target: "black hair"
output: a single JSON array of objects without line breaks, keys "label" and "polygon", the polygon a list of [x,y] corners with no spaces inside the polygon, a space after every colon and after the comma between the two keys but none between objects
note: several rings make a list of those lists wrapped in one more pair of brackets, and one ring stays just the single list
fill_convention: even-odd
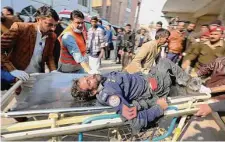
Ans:
[{"label": "black hair", "polygon": [[12,7],[6,6],[7,7],[3,7],[3,9],[7,9],[11,14],[12,15],[14,15],[14,11]]},{"label": "black hair", "polygon": [[56,21],[60,20],[59,19],[59,17],[56,11],[49,6],[43,6],[39,8],[38,9],[36,15],[37,18],[43,18],[50,17],[54,19]]},{"label": "black hair", "polygon": [[111,25],[106,25],[109,26],[111,29]]},{"label": "black hair", "polygon": [[200,26],[204,26],[208,28],[209,28],[209,25],[207,24],[203,24]]},{"label": "black hair", "polygon": [[188,25],[192,24],[196,25],[196,23],[192,22],[190,22],[189,20]]},{"label": "black hair", "polygon": [[124,29],[124,28],[120,27],[121,28],[117,28],[120,29],[123,33]]},{"label": "black hair", "polygon": [[70,20],[74,20],[74,18],[79,18],[84,19],[84,15],[81,11],[77,10],[73,10],[70,14]]},{"label": "black hair", "polygon": [[93,20],[98,21],[98,20],[97,16],[94,16],[90,19]]},{"label": "black hair", "polygon": [[159,21],[155,24],[161,25],[162,27],[163,23],[160,21]]},{"label": "black hair", "polygon": [[102,25],[102,20],[97,21]]},{"label": "black hair", "polygon": [[73,98],[77,101],[86,101],[94,98],[93,97],[92,95],[91,97],[91,92],[89,91],[82,91],[79,86],[79,80],[77,79],[75,80],[73,80],[73,84],[71,90],[71,94]]},{"label": "black hair", "polygon": [[162,28],[158,30],[157,31],[155,37],[156,41],[157,40],[162,37],[167,37],[168,36],[169,37],[170,36],[170,32],[167,30],[163,28]]},{"label": "black hair", "polygon": [[127,24],[125,25],[131,27],[131,24]]}]

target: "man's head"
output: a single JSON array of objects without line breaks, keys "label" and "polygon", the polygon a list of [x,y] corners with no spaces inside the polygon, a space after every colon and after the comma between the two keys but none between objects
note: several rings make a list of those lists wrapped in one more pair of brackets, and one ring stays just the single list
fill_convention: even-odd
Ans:
[{"label": "man's head", "polygon": [[159,20],[156,24],[156,30],[158,30],[162,28],[163,23],[160,21]]},{"label": "man's head", "polygon": [[205,42],[209,40],[210,33],[209,32],[207,33],[203,33],[205,34],[201,35],[200,40],[200,42]]},{"label": "man's head", "polygon": [[210,30],[212,30],[216,28],[221,26],[222,24],[223,23],[219,20],[214,20],[216,21],[212,21],[209,26]]},{"label": "man's head", "polygon": [[145,35],[146,31],[146,30],[142,28],[140,31],[141,36],[142,35]]},{"label": "man's head", "polygon": [[125,28],[126,33],[132,32],[131,31],[131,25],[129,24],[127,24]]},{"label": "man's head", "polygon": [[218,28],[212,29],[210,33],[210,37],[209,35],[210,38],[209,39],[212,45],[213,44],[217,42],[220,41],[223,36],[223,29],[219,27]]},{"label": "man's head", "polygon": [[99,25],[102,25],[102,21],[100,19],[98,22]]},{"label": "man's head", "polygon": [[209,32],[209,25],[208,24],[205,24],[201,25],[201,31],[202,33],[206,33]]},{"label": "man's head", "polygon": [[93,28],[97,28],[98,26],[98,21],[99,21],[97,17],[95,16],[91,18],[91,24]]},{"label": "man's head", "polygon": [[195,30],[196,24],[194,23],[189,23],[187,27],[187,31],[190,32],[194,31]]},{"label": "man's head", "polygon": [[96,95],[99,85],[102,79],[102,76],[97,74],[93,75],[89,75],[81,78],[77,80],[74,80],[73,87],[72,85],[71,95],[75,98],[83,98],[85,99],[91,96],[92,96]]},{"label": "man's head", "polygon": [[54,10],[50,7],[46,6],[41,6],[43,7],[40,7],[37,11],[36,17],[38,25],[39,25],[40,31],[44,34],[45,34],[49,33],[54,32],[55,29],[58,23],[59,17],[56,11]]},{"label": "man's head", "polygon": [[111,30],[111,25],[107,25],[106,28],[107,30]]},{"label": "man's head", "polygon": [[8,6],[4,7],[3,6],[2,12],[3,16],[14,15],[14,11],[13,8],[12,8]]},{"label": "man's head", "polygon": [[156,32],[156,34],[155,38],[158,42],[158,45],[164,45],[167,41],[168,43],[168,39],[170,35],[170,32],[167,30],[162,28],[160,29]]},{"label": "man's head", "polygon": [[118,28],[117,32],[120,34],[122,34],[124,30],[123,28]]},{"label": "man's head", "polygon": [[72,23],[74,30],[76,33],[81,33],[83,30],[84,20],[84,16],[82,12],[77,10],[73,10],[75,11],[72,11],[70,15],[70,19]]},{"label": "man's head", "polygon": [[185,22],[183,21],[179,21],[177,26],[177,30],[181,32],[183,32],[185,28]]}]

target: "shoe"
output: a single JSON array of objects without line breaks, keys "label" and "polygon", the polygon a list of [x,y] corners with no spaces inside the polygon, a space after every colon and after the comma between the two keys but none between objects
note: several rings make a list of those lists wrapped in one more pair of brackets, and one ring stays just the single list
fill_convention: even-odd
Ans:
[{"label": "shoe", "polygon": [[121,62],[116,62],[116,64],[121,64]]}]

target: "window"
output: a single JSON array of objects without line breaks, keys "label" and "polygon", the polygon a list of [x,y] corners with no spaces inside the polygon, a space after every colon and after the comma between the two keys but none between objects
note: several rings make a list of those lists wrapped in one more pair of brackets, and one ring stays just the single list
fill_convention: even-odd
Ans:
[{"label": "window", "polygon": [[132,0],[128,0],[127,3],[127,8],[131,9],[131,6]]},{"label": "window", "polygon": [[127,12],[127,10],[124,16],[124,22],[125,24],[129,23],[129,18],[130,12]]},{"label": "window", "polygon": [[88,7],[88,0],[78,0],[78,4],[82,5],[83,6]]}]

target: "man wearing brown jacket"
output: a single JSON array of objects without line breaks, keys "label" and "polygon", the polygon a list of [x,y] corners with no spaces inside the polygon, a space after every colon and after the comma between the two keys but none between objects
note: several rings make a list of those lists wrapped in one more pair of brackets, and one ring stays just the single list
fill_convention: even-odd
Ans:
[{"label": "man wearing brown jacket", "polygon": [[142,73],[146,73],[147,74],[154,63],[156,58],[160,51],[160,46],[164,45],[167,42],[170,35],[170,33],[168,30],[164,29],[159,29],[156,33],[155,40],[150,41],[142,45],[142,46],[139,51],[135,56],[131,63],[125,68],[125,72],[126,71],[130,73],[133,73],[141,71]]},{"label": "man wearing brown jacket", "polygon": [[44,67],[45,61],[51,71],[56,70],[54,61],[53,52],[54,44],[56,39],[56,35],[53,32],[59,19],[58,14],[54,10],[49,7],[44,6],[39,8],[37,12],[37,23],[25,23],[15,22],[12,26],[9,31],[3,34],[1,38],[1,68],[9,72],[13,76],[19,79],[28,80],[29,76],[28,73],[44,72]]},{"label": "man wearing brown jacket", "polygon": [[177,28],[176,30],[172,30],[171,33],[171,34],[168,41],[168,47],[169,51],[167,55],[167,58],[171,60],[172,62],[177,63],[180,55],[181,55],[181,54],[183,50],[183,45],[185,37],[184,34],[184,29],[185,23],[181,21],[178,24]]}]

